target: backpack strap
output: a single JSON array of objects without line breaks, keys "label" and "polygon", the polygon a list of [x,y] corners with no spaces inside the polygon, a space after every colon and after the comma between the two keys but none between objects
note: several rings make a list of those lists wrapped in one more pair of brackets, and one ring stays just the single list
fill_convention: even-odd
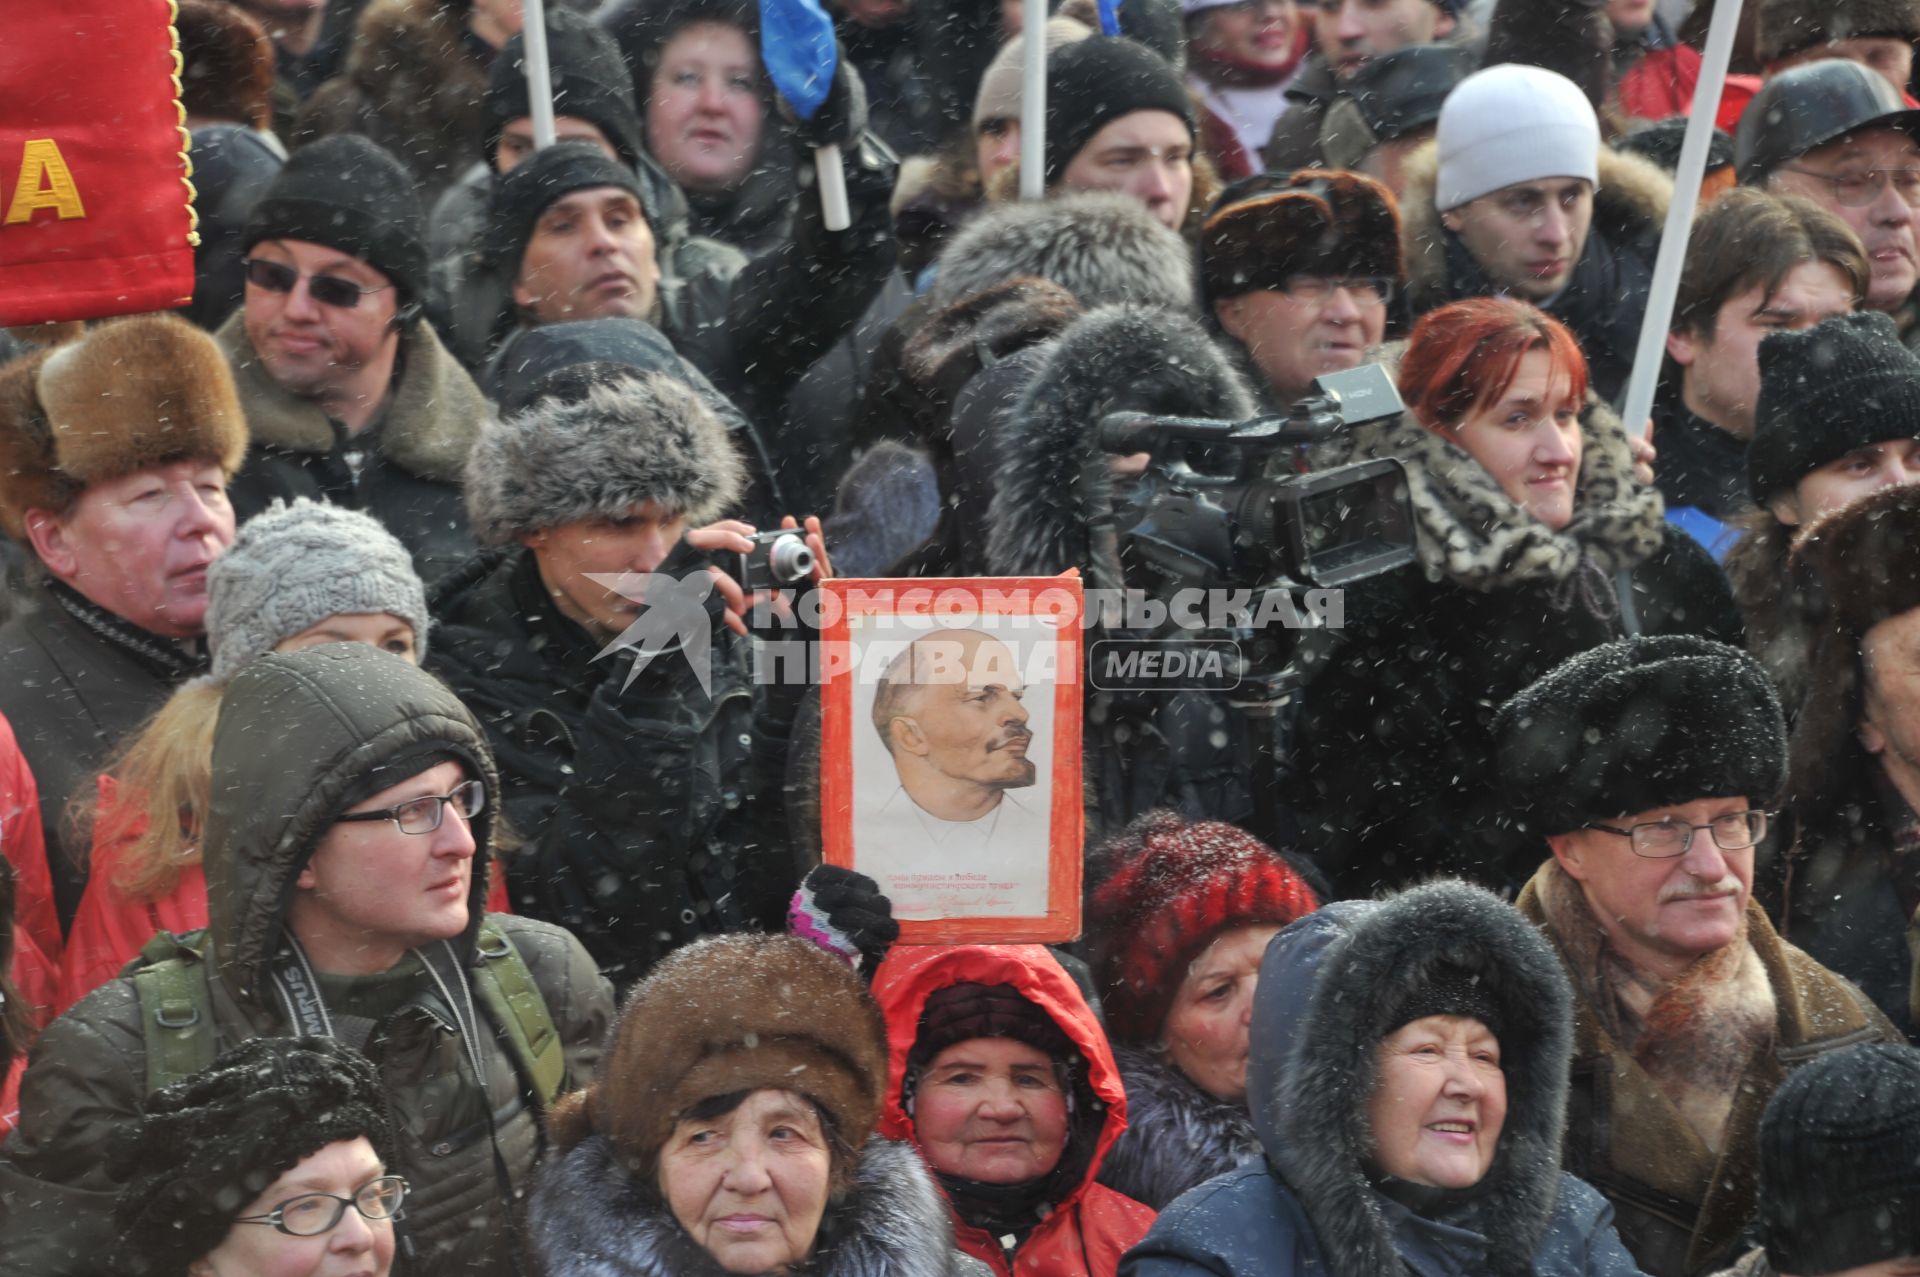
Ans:
[{"label": "backpack strap", "polygon": [[140,1011],[146,1058],[146,1085],[148,1094],[209,1067],[216,1055],[211,992],[198,944],[205,932],[193,932],[181,937],[162,931],[144,946],[131,973]]},{"label": "backpack strap", "polygon": [[478,934],[478,953],[483,960],[475,972],[474,985],[495,1024],[505,1035],[509,1050],[522,1076],[532,1085],[541,1111],[547,1111],[564,1088],[566,1063],[561,1039],[544,998],[521,954],[492,918],[483,921]]}]

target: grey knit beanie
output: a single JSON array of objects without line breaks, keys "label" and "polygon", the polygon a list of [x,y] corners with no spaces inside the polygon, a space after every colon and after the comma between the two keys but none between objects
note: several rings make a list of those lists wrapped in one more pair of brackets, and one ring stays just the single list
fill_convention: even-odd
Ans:
[{"label": "grey knit beanie", "polygon": [[232,546],[209,567],[206,623],[213,676],[221,681],[253,659],[274,649],[281,641],[335,615],[388,613],[412,626],[417,656],[424,658],[430,621],[423,587],[408,551],[377,520],[363,513],[302,498],[289,506],[279,500],[240,527]]}]

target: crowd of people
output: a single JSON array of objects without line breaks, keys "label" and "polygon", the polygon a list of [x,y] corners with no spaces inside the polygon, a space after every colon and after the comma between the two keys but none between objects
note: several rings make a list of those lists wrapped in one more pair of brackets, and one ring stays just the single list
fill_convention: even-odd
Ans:
[{"label": "crowd of people", "polygon": [[[1920,1272],[1920,237],[1920,0],[1748,0],[1725,83],[1701,82],[1708,3],[1644,0],[1063,0],[1036,31],[1013,0],[828,0],[838,54],[822,103],[803,116],[772,88],[756,5],[737,0],[547,0],[554,142],[539,146],[520,0],[177,0],[181,87],[199,222],[193,301],[180,311],[0,332],[0,1277],[684,1277],[1172,1277],[1177,1274],[1913,1277]],[[1404,561],[1345,580],[1336,622],[1285,638],[1241,629],[1264,692],[1081,683],[1083,933],[1070,943],[909,943],[879,882],[822,860],[823,706],[774,649],[818,637],[743,568],[763,533],[784,528],[808,549],[804,580],[1077,576],[1092,590],[1295,589],[1241,551],[1274,535],[1239,506],[1216,546],[1163,505],[1356,464],[1392,465]],[[1379,364],[1400,404],[1247,461],[1218,447],[1114,453],[1105,417],[1326,419],[1325,377]],[[1635,368],[1689,111],[1703,87],[1720,99],[1660,368]],[[664,577],[711,586],[666,650],[637,640]],[[814,166],[837,147],[851,217],[831,228]],[[1103,613],[1086,643],[1184,636]],[[1039,199],[1021,199],[1024,129],[1043,128]],[[1045,43],[1045,110],[1025,111],[1024,57]],[[1655,374],[1651,422],[1622,419],[1634,375]],[[884,678],[913,686],[955,676],[910,656]],[[900,695],[882,737],[921,732]]]}]

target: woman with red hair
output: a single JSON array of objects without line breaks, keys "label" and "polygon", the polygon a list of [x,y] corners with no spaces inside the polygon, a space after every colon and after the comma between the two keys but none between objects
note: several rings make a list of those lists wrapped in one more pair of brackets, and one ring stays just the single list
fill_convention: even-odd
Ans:
[{"label": "woman with red hair", "polygon": [[[1406,468],[1417,538],[1417,564],[1346,590],[1344,629],[1328,633],[1335,647],[1303,694],[1289,794],[1302,823],[1302,845],[1342,896],[1368,895],[1448,871],[1500,888],[1525,881],[1546,851],[1487,781],[1488,719],[1507,698],[1568,657],[1628,633],[1694,632],[1739,645],[1740,627],[1724,578],[1703,551],[1664,521],[1661,497],[1635,466],[1634,449],[1615,414],[1588,396],[1586,359],[1565,326],[1525,302],[1478,297],[1435,309],[1417,324],[1401,360],[1397,382],[1409,409],[1398,418],[1348,432],[1313,456],[1315,469],[1369,457],[1396,457]],[[1615,578],[1624,571],[1631,578],[1631,617],[1625,617]]]}]

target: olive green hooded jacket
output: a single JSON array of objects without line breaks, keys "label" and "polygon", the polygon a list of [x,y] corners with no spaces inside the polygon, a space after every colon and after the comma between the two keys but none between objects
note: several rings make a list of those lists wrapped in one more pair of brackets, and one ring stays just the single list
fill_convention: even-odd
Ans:
[{"label": "olive green hooded jacket", "polygon": [[[273,973],[289,961],[283,928],[298,876],[335,817],[352,805],[450,758],[498,794],[497,775],[482,732],[464,705],[431,675],[369,645],[343,643],[258,659],[235,676],[225,694],[214,748],[212,801],[203,840],[210,918],[206,944],[216,1048],[292,1031],[292,1003]],[[542,1147],[540,1114],[498,1027],[488,1018],[466,970],[488,960],[479,950],[492,830],[490,807],[472,821],[477,849],[467,932],[414,950],[424,966],[418,989],[373,1025],[363,1047],[385,1081],[396,1133],[396,1166],[411,1184],[394,1272],[438,1277],[511,1274],[517,1243],[514,1202]],[[34,1048],[22,1091],[20,1125],[0,1153],[0,1275],[58,1277],[107,1271],[115,1249],[112,1215],[116,1186],[109,1169],[113,1137],[136,1116],[147,1088],[146,1040],[133,979],[125,974],[92,994],[47,1028]],[[497,914],[494,922],[521,954],[564,1044],[569,1090],[590,1081],[613,1010],[611,990],[579,943],[562,928]]]}]

